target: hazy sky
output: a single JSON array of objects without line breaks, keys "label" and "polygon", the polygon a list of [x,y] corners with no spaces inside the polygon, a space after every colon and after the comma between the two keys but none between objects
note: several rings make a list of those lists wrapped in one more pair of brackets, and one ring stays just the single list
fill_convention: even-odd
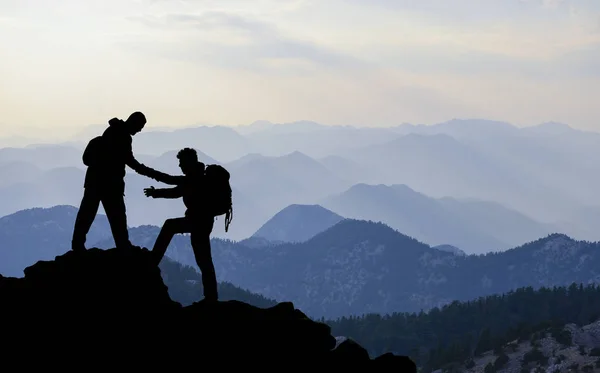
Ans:
[{"label": "hazy sky", "polygon": [[283,122],[306,119],[324,123],[378,126],[403,123],[433,123],[455,118],[483,118],[509,121],[522,126],[553,120],[568,123],[574,127],[600,130],[600,0],[197,0],[0,0],[0,130],[3,135],[32,126],[54,128],[105,122],[112,116],[124,117],[136,109],[146,112],[150,126],[181,125],[200,123],[237,125],[261,119]]}]

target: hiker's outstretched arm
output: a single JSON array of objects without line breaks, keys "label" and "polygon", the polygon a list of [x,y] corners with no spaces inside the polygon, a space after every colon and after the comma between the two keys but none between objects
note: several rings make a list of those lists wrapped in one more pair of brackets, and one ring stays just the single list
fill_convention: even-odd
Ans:
[{"label": "hiker's outstretched arm", "polygon": [[136,159],[132,158],[131,164],[127,164],[139,174],[148,177],[165,184],[172,185],[179,185],[185,180],[185,176],[181,175],[176,176],[167,174],[159,171],[140,163]]},{"label": "hiker's outstretched arm", "polygon": [[126,165],[133,169],[136,172],[141,175],[149,177],[150,172],[154,171],[152,168],[148,167],[141,163],[134,157],[132,149],[131,141],[127,141],[125,145],[125,161]]},{"label": "hiker's outstretched arm", "polygon": [[153,171],[151,168],[146,166],[138,161],[132,156],[132,157],[127,159],[126,164],[136,172],[141,175],[145,176],[149,176],[150,172]]},{"label": "hiker's outstretched arm", "polygon": [[167,188],[153,189],[151,193],[152,194],[147,195],[150,196],[154,198],[179,198],[183,196],[182,189],[181,187],[177,186],[173,188]]},{"label": "hiker's outstretched arm", "polygon": [[125,149],[125,160],[126,164],[136,172],[141,175],[151,178],[163,183],[171,185],[178,185],[184,180],[184,176],[173,176],[156,170],[143,164],[136,160],[133,154],[130,138],[126,145]]}]

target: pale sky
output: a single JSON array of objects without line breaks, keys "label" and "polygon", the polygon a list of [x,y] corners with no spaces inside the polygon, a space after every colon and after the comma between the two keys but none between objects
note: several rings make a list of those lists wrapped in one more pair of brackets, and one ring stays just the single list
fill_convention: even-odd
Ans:
[{"label": "pale sky", "polygon": [[135,109],[145,112],[151,126],[186,126],[198,123],[236,125],[265,119],[274,122],[310,120],[328,124],[371,126],[396,125],[404,122],[429,124],[456,118],[482,118],[508,121],[516,125],[532,125],[547,121],[565,122],[574,127],[600,131],[600,0],[156,0],[0,0],[0,137],[35,126],[60,132],[61,127],[105,123],[110,117],[125,117]]}]

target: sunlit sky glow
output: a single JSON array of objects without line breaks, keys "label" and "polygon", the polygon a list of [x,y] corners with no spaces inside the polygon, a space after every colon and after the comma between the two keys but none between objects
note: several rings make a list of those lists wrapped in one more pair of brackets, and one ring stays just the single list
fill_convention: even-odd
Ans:
[{"label": "sunlit sky glow", "polygon": [[530,125],[548,121],[565,122],[576,128],[600,130],[600,0],[165,0],[0,0],[0,106],[0,135],[15,133],[33,126],[60,131],[72,126],[103,123],[112,116],[124,117],[132,111],[143,110],[149,118],[148,126],[185,126],[199,123],[233,125],[246,124],[262,119],[278,122],[312,120],[326,124],[377,126],[409,123],[433,123],[455,118],[483,118],[508,121],[517,125]]}]

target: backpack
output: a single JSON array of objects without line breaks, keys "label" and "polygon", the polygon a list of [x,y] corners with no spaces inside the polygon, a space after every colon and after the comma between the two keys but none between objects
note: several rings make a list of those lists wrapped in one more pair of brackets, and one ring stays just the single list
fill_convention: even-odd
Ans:
[{"label": "backpack", "polygon": [[230,176],[229,172],[224,167],[214,164],[206,165],[205,172],[207,190],[207,195],[212,213],[214,217],[225,214],[225,231],[227,232],[228,228],[233,216],[232,199],[232,190],[229,182]]},{"label": "backpack", "polygon": [[82,160],[85,166],[94,166],[99,164],[102,160],[104,156],[102,153],[104,152],[104,140],[103,136],[98,136],[91,139],[88,143],[83,153]]}]

